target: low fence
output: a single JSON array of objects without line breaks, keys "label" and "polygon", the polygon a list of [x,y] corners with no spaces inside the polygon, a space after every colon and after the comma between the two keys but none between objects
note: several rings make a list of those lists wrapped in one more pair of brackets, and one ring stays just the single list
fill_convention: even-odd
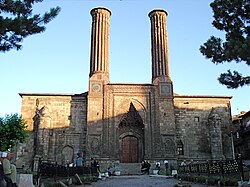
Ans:
[{"label": "low fence", "polygon": [[192,163],[187,165],[179,166],[179,170],[178,168],[179,173],[195,173],[214,174],[223,174],[236,173],[240,172],[239,165],[237,161],[235,160],[227,160],[225,161],[214,161],[202,163]]},{"label": "low fence", "polygon": [[66,177],[74,176],[75,174],[82,175],[92,175],[97,176],[98,172],[96,167],[77,167],[63,166],[56,163],[57,162],[40,161],[38,167],[38,173],[39,177],[46,178]]},{"label": "low fence", "polygon": [[185,165],[180,165],[178,169],[178,173],[181,174],[187,173],[192,174],[205,175],[210,176],[215,175],[224,177],[224,176],[232,174],[235,176],[237,175],[238,176],[242,179],[244,180],[245,177],[243,168],[242,161],[238,160],[222,160],[218,161],[210,161],[202,162],[192,163]]}]

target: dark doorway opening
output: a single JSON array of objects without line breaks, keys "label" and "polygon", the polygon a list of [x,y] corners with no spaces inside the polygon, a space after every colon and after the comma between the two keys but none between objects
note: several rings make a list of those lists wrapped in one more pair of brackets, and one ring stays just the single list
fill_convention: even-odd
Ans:
[{"label": "dark doorway opening", "polygon": [[138,139],[136,137],[132,136],[127,136],[122,139],[122,162],[125,163],[138,163],[139,161],[139,152]]}]

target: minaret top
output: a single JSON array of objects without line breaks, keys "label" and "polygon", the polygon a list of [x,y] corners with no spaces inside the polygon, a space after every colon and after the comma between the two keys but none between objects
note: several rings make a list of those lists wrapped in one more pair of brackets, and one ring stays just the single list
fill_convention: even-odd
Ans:
[{"label": "minaret top", "polygon": [[111,17],[111,12],[108,8],[102,7],[95,7],[97,8],[93,8],[90,13],[92,15],[97,12],[104,12],[102,13],[107,12],[110,14]]},{"label": "minaret top", "polygon": [[168,16],[168,12],[163,9],[157,8],[159,9],[155,9],[150,12],[149,12],[148,16],[150,17],[156,14],[166,14],[164,15]]}]

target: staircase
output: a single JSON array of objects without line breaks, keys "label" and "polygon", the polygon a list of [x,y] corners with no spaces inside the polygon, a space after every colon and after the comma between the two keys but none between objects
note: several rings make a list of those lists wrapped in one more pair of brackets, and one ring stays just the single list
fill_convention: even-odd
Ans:
[{"label": "staircase", "polygon": [[114,166],[116,167],[114,168],[117,173],[117,171],[120,172],[120,175],[137,175],[141,174],[141,163],[118,163]]}]

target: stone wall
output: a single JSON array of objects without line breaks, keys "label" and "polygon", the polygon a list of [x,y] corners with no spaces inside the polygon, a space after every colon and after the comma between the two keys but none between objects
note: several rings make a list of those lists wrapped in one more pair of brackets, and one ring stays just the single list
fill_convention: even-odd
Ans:
[{"label": "stone wall", "polygon": [[75,95],[59,94],[60,95],[52,94],[21,94],[22,98],[22,116],[27,123],[27,129],[30,135],[28,140],[24,144],[20,144],[17,152],[18,168],[25,163],[28,165],[32,165],[33,159],[37,157],[47,160],[57,161],[59,163],[63,163],[67,161],[73,162],[75,156],[75,152],[78,151],[85,153],[86,151],[86,141],[87,119],[87,105],[86,94]]},{"label": "stone wall", "polygon": [[[231,117],[230,106],[230,97],[196,96],[185,96],[175,95],[174,100],[174,105],[175,131],[173,133],[172,124],[169,132],[167,126],[169,122],[163,112],[170,107],[163,107],[163,99],[157,100],[151,85],[109,85],[105,95],[103,116],[97,123],[102,124],[102,130],[95,129],[91,127],[93,131],[88,132],[90,144],[87,144],[87,97],[87,93],[78,95],[56,95],[28,94],[22,95],[22,116],[27,121],[30,137],[25,144],[20,144],[17,154],[17,163],[19,168],[23,165],[26,167],[32,166],[34,157],[38,157],[49,160],[56,161],[60,164],[65,164],[66,161],[73,162],[75,157],[75,152],[79,151],[89,158],[94,155],[85,155],[89,149],[95,149],[99,159],[110,159],[114,161],[119,161],[121,148],[120,143],[119,125],[124,116],[128,113],[131,102],[142,119],[143,127],[143,134],[139,137],[145,139],[141,141],[143,150],[142,157],[153,160],[159,159],[178,160],[187,159],[199,160],[210,159],[231,158],[230,138],[226,135],[230,132]],[[36,132],[34,126],[34,116],[41,111],[40,122]],[[183,145],[183,154],[178,155],[177,145],[180,141]],[[93,115],[98,115],[95,106],[88,106],[91,109]],[[157,107],[166,108],[163,110],[157,109]],[[157,121],[163,122],[157,125]],[[138,132],[135,129],[134,133],[138,134]],[[158,150],[154,147],[161,147]],[[160,119],[156,120],[159,115]],[[133,134],[130,130],[128,133]],[[37,137],[38,141],[34,138]]]},{"label": "stone wall", "polygon": [[27,129],[28,130],[32,131],[34,127],[34,123],[33,118],[36,114],[37,108],[40,109],[44,108],[43,109],[43,111],[44,117],[42,122],[40,128],[47,128],[45,129],[54,128],[58,128],[69,127],[69,119],[71,107],[71,100],[72,95],[48,94],[20,94],[22,98],[22,105],[21,112],[22,116],[26,121],[28,126]]},{"label": "stone wall", "polygon": [[[174,100],[175,110],[176,130],[177,138],[177,142],[180,141],[184,144],[184,155],[178,155],[179,159],[210,159],[231,158],[230,137],[226,135],[230,132],[231,125],[230,121],[231,117],[230,104],[230,97],[194,96],[175,96]],[[218,115],[217,116],[218,120],[214,118],[214,114]],[[215,127],[215,123],[217,124]]]}]

